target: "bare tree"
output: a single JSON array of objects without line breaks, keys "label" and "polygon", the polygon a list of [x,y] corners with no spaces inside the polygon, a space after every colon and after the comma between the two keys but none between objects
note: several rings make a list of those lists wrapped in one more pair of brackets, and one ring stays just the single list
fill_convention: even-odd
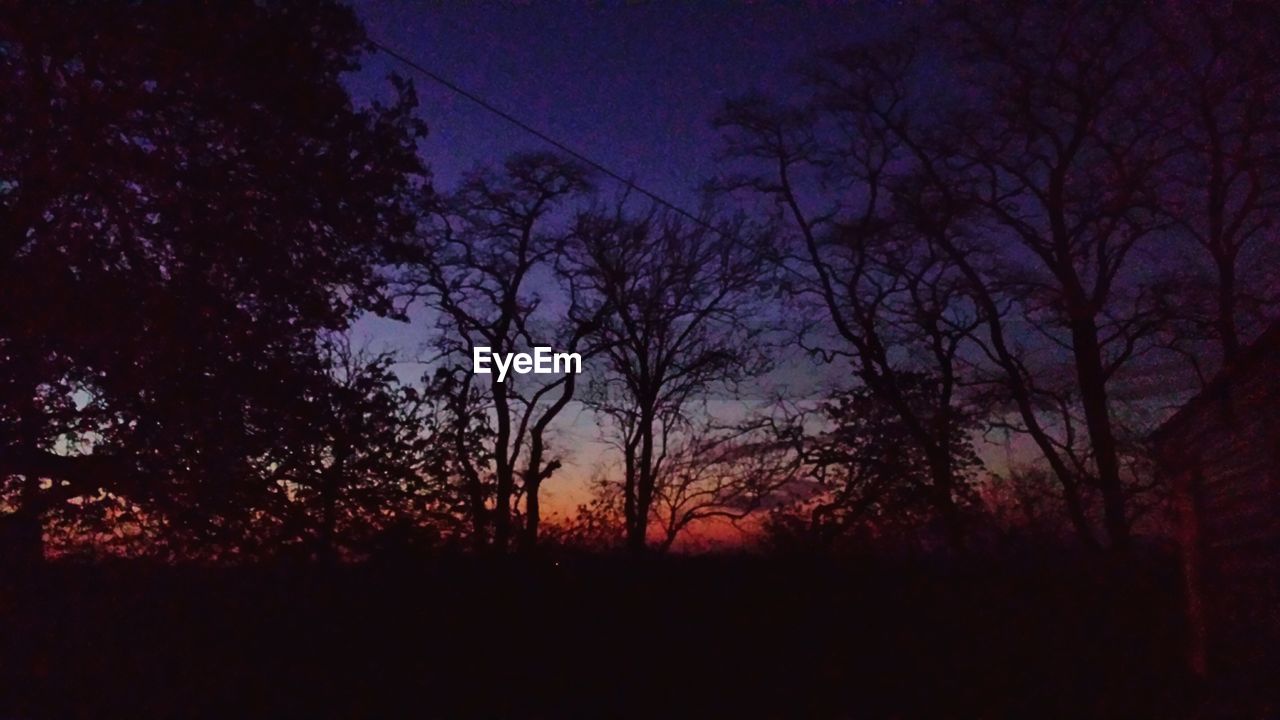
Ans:
[{"label": "bare tree", "polygon": [[[1180,230],[1191,238],[1209,264],[1208,278],[1189,272],[1184,281],[1195,292],[1181,292],[1169,310],[1186,325],[1172,338],[1177,341],[1211,338],[1219,345],[1221,361],[1230,363],[1240,351],[1247,314],[1276,301],[1274,267],[1280,260],[1274,249],[1280,188],[1280,73],[1272,59],[1280,49],[1266,22],[1275,12],[1264,3],[1241,3],[1216,8],[1209,4],[1190,4],[1184,13],[1153,14],[1165,43],[1167,65],[1176,72],[1175,94],[1183,100],[1168,121],[1179,138],[1179,153],[1164,175],[1163,202]],[[1203,365],[1197,346],[1182,343],[1179,347],[1200,371]]]},{"label": "bare tree", "polygon": [[[972,499],[950,451],[966,417],[974,411],[964,390],[964,351],[981,318],[964,291],[966,279],[948,253],[938,251],[904,211],[903,198],[920,189],[912,179],[918,161],[894,126],[907,121],[905,71],[913,60],[909,46],[877,48],[880,60],[842,79],[831,62],[817,63],[802,80],[811,97],[800,107],[782,106],[760,97],[731,102],[716,120],[726,139],[726,157],[750,167],[746,174],[727,177],[718,183],[727,190],[760,192],[776,200],[790,234],[784,236],[776,254],[797,315],[826,317],[826,323],[803,323],[797,337],[810,352],[828,362],[849,361],[855,378],[896,412],[929,464],[929,494],[954,546],[963,545],[965,507]],[[935,213],[936,233],[948,233],[957,212]],[[937,391],[912,397],[911,388],[923,374]]]},{"label": "bare tree", "polygon": [[[1074,381],[1033,356],[1035,344],[1027,339],[1026,318],[1017,312],[1035,308],[1035,294],[1022,280],[1023,272],[1010,272],[1012,252],[1002,233],[990,233],[984,225],[982,193],[987,176],[975,172],[965,144],[982,116],[973,114],[963,92],[947,95],[930,76],[932,58],[922,51],[919,33],[909,33],[890,43],[850,48],[826,55],[810,75],[825,97],[825,105],[851,117],[848,122],[879,125],[910,157],[904,177],[894,184],[894,198],[901,216],[919,238],[952,265],[961,292],[972,305],[979,330],[967,338],[977,348],[964,363],[970,368],[969,382],[981,388],[991,411],[986,421],[990,427],[1024,433],[1034,441],[1060,486],[1062,504],[1079,539],[1087,545],[1097,545],[1090,517],[1090,494],[1096,482],[1091,468],[1089,438],[1077,432],[1079,408]],[[1159,317],[1148,308],[1131,320],[1136,331],[1151,333]]]},{"label": "bare tree", "polygon": [[[428,257],[407,278],[413,292],[439,313],[440,345],[445,354],[469,364],[474,347],[489,347],[493,353],[531,352],[534,347],[551,347],[564,352],[578,352],[591,335],[598,318],[582,311],[576,288],[557,270],[574,224],[574,203],[590,190],[585,172],[577,166],[548,154],[523,154],[508,159],[500,173],[483,170],[471,174],[453,194],[428,199],[423,235]],[[484,379],[483,393],[493,412],[492,465],[494,480],[492,545],[505,550],[512,540],[512,520],[520,495],[524,498],[524,541],[529,547],[536,543],[540,516],[539,488],[561,465],[547,450],[547,433],[553,421],[573,399],[577,378],[572,372],[548,379],[545,375],[492,374],[465,378],[466,391]],[[544,307],[545,297],[567,303],[567,307]]]},{"label": "bare tree", "polygon": [[801,469],[799,457],[769,432],[770,426],[767,422],[751,421],[734,428],[705,428],[685,434],[680,446],[670,454],[656,485],[651,522],[658,530],[658,548],[664,552],[669,550],[683,532],[701,522],[715,520],[733,523],[749,517],[774,503],[778,492],[793,483]]},{"label": "bare tree", "polygon": [[1129,537],[1124,484],[1108,388],[1119,370],[1150,347],[1159,323],[1154,290],[1159,280],[1133,262],[1145,242],[1167,227],[1157,212],[1154,177],[1171,154],[1169,136],[1157,118],[1165,106],[1160,88],[1165,80],[1155,74],[1156,39],[1138,5],[1060,2],[1045,5],[1017,4],[1011,8],[959,8],[953,15],[958,63],[963,66],[971,101],[965,110],[971,115],[962,151],[971,174],[971,197],[991,219],[988,228],[1012,245],[1004,254],[1004,284],[1018,293],[1021,306],[1044,341],[1069,353],[1091,454],[1090,472],[1102,496],[1105,526],[1113,546],[1124,547]]},{"label": "bare tree", "polygon": [[965,298],[972,308],[974,323],[965,339],[977,349],[963,363],[970,371],[968,380],[985,398],[977,403],[986,410],[985,422],[989,427],[1015,430],[1031,437],[1059,482],[1065,509],[1079,538],[1087,545],[1096,545],[1088,516],[1081,464],[1070,453],[1079,447],[1069,416],[1054,415],[1062,407],[1052,393],[1040,387],[1009,324],[1022,296],[1004,277],[1004,247],[985,238],[979,223],[980,204],[973,200],[967,162],[961,155],[962,139],[969,127],[963,106],[937,95],[934,88],[920,92],[922,66],[930,59],[921,55],[920,33],[910,33],[892,44],[850,48],[827,55],[810,75],[821,89],[827,106],[849,116],[865,115],[909,155],[908,169],[894,186],[894,200],[901,217],[915,235],[950,266],[953,279],[949,289]]},{"label": "bare tree", "polygon": [[715,227],[656,212],[634,219],[620,208],[612,213],[596,213],[581,219],[571,253],[572,267],[591,303],[582,308],[588,317],[605,317],[599,328],[604,374],[595,379],[587,404],[611,420],[614,440],[623,457],[623,492],[627,545],[632,552],[643,552],[656,500],[664,496],[677,474],[673,454],[693,427],[695,405],[713,394],[730,392],[739,381],[758,376],[768,368],[758,343],[763,326],[756,322],[763,283],[760,240],[741,224]]}]

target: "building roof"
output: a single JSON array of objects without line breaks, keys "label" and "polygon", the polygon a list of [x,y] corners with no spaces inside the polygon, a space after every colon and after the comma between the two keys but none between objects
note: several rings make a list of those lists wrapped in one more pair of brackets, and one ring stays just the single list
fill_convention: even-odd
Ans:
[{"label": "building roof", "polygon": [[1212,380],[1196,395],[1191,398],[1170,417],[1150,434],[1150,439],[1158,442],[1163,440],[1189,417],[1214,400],[1222,397],[1222,391],[1236,379],[1250,372],[1272,353],[1280,353],[1280,320],[1273,324],[1249,346],[1242,350],[1237,358],[1218,372]]}]

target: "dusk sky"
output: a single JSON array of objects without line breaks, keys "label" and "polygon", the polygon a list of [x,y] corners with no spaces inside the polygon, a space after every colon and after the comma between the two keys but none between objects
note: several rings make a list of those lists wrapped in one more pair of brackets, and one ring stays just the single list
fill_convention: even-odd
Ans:
[{"label": "dusk sky", "polygon": [[1275,0],[227,0],[14,0],[0,15],[0,426],[0,718],[858,718],[865,720],[1274,717],[1280,705],[1280,70],[1280,3]]},{"label": "dusk sky", "polygon": [[[721,142],[711,120],[725,101],[756,91],[784,100],[792,93],[791,71],[818,52],[892,34],[914,8],[899,2],[833,3],[577,3],[571,13],[560,3],[421,3],[392,0],[365,0],[353,4],[371,37],[584,155],[682,207],[697,210],[702,185],[724,167],[715,161]],[[429,133],[420,148],[438,189],[449,190],[469,170],[483,164],[496,165],[515,151],[555,151],[546,143],[380,51],[366,56],[362,70],[348,80],[358,102],[388,95],[387,74],[395,72],[414,80]],[[567,468],[544,488],[549,508],[566,512],[586,498],[587,479],[609,455],[598,442],[601,430],[598,420],[575,402],[557,423]],[[356,325],[355,338],[374,347],[393,349],[406,359],[431,357],[432,316],[413,311],[411,324],[369,317]],[[844,366],[816,366],[797,352],[759,385],[763,394],[784,382],[802,394],[847,374]],[[983,445],[983,456],[998,469],[1032,448],[1023,437]],[[1140,364],[1133,392],[1168,391],[1171,373]],[[597,174],[596,181],[606,198],[624,190],[618,182]],[[424,366],[408,361],[400,366],[404,380],[417,380]],[[1035,330],[1009,325],[1031,343],[1042,342]],[[1058,357],[1047,371],[1071,373]],[[743,412],[741,403],[724,406],[733,415]]]},{"label": "dusk sky", "polygon": [[[371,36],[610,168],[673,200],[694,205],[697,186],[714,172],[713,155],[717,140],[709,120],[724,101],[754,89],[783,94],[787,70],[817,50],[854,42],[886,27],[902,10],[889,3],[843,4],[796,3],[753,6],[736,3],[423,3],[371,0],[353,3]],[[444,187],[477,162],[496,162],[515,150],[548,149],[541,141],[383,55],[375,55],[354,87],[358,95],[367,96],[389,70],[415,77],[422,102],[421,113],[432,129],[423,152]]]},{"label": "dusk sky", "polygon": [[[719,141],[710,119],[726,100],[757,90],[786,97],[789,71],[815,52],[863,39],[892,26],[905,10],[892,3],[839,4],[801,3],[753,6],[725,3],[579,3],[573,13],[560,4],[443,4],[369,0],[354,4],[371,37],[647,189],[689,209],[697,209],[700,185],[716,173],[715,156]],[[533,136],[383,54],[367,56],[364,69],[350,81],[358,100],[386,94],[385,75],[394,71],[414,80],[420,99],[419,113],[431,130],[421,149],[439,188],[447,189],[476,164],[497,164],[514,151],[553,150]],[[585,482],[598,461],[598,424],[587,412],[577,411],[564,423],[562,444],[572,455],[566,472],[543,490],[552,509],[566,511],[585,498]],[[419,315],[411,325],[369,318],[357,327],[356,335],[376,346],[394,347],[407,356],[418,354],[431,325]],[[614,180],[597,178],[606,195],[623,190]],[[421,367],[406,364],[403,375],[417,377]]]}]

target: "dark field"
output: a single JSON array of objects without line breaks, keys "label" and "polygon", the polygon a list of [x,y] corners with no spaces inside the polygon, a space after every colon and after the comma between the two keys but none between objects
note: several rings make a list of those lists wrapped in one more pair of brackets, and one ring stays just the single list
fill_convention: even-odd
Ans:
[{"label": "dark field", "polygon": [[232,569],[55,563],[5,599],[0,717],[217,717],[537,717],[1178,718],[1193,701],[1181,665],[1180,595],[1174,564],[1158,558],[1122,564],[1104,559],[1046,555],[1003,560],[820,563],[741,557],[670,558],[644,563],[581,557],[528,562],[463,559],[371,564],[330,571],[298,566],[260,566]]}]

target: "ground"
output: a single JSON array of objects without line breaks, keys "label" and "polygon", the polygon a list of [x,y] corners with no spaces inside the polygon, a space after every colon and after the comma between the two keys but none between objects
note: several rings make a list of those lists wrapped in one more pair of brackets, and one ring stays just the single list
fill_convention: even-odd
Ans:
[{"label": "ground", "polygon": [[1178,718],[1192,705],[1180,655],[1183,641],[1176,566],[1161,556],[1125,562],[1062,553],[968,560],[823,561],[746,557],[694,557],[636,562],[590,556],[499,562],[459,558],[372,564],[331,569],[278,565],[226,568],[160,566],[142,563],[52,563],[6,596],[0,717],[248,718],[505,717]]}]

